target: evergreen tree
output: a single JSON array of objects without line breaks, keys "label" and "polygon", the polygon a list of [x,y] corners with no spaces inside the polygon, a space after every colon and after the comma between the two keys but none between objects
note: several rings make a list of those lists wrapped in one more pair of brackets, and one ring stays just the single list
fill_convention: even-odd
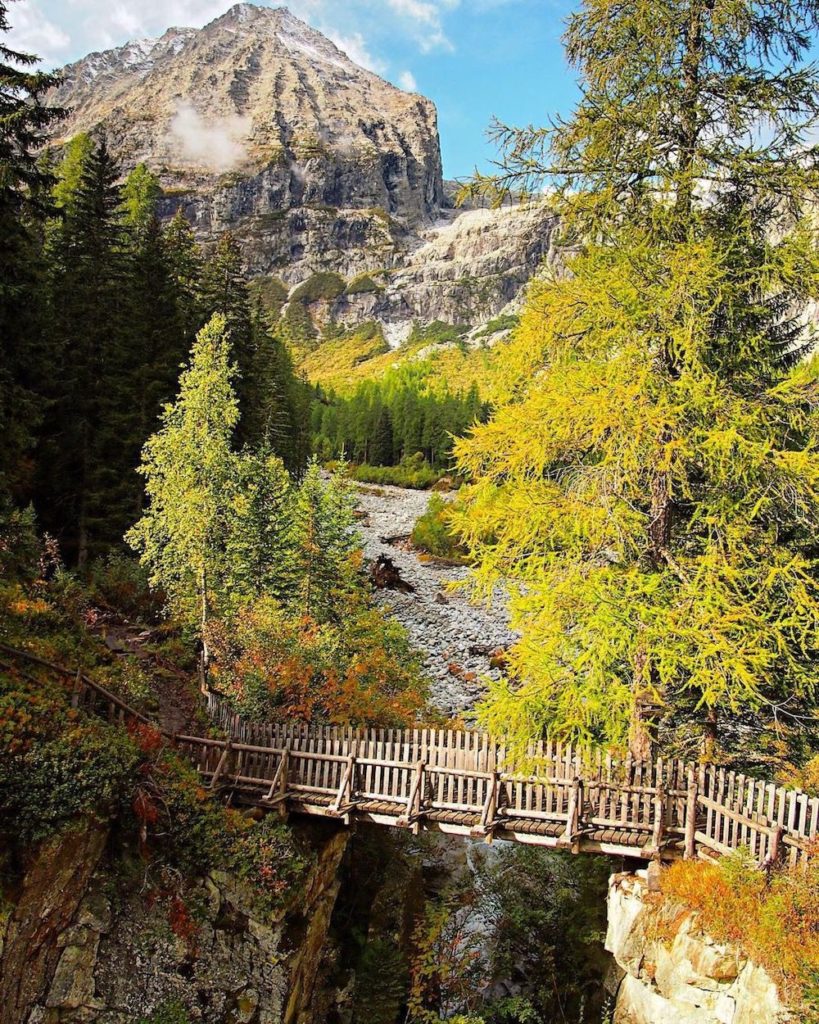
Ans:
[{"label": "evergreen tree", "polygon": [[[50,186],[50,177],[36,156],[46,140],[50,128],[63,112],[43,105],[43,95],[55,82],[54,77],[32,70],[38,58],[11,50],[0,42],[0,266],[0,434],[4,438],[0,456],[0,490],[7,487],[22,497],[30,494],[32,472],[30,459],[43,409],[41,375],[49,366],[48,354],[43,351],[42,294],[43,269],[38,228],[47,211],[40,199]],[[0,0],[0,34],[9,31],[8,4]]]},{"label": "evergreen tree", "polygon": [[196,335],[201,326],[202,313],[199,292],[203,264],[201,251],[195,240],[191,226],[179,210],[164,230],[165,247],[176,298],[177,316],[180,333],[180,344],[186,352],[190,350]]},{"label": "evergreen tree", "polygon": [[571,120],[548,129],[497,129],[505,150],[505,169],[494,181],[478,180],[477,189],[555,187],[567,238],[580,249],[568,276],[536,286],[510,352],[511,398],[492,420],[456,447],[461,467],[478,481],[458,522],[480,563],[476,581],[487,587],[500,576],[513,582],[513,620],[524,636],[512,653],[513,679],[498,687],[483,713],[488,726],[509,730],[521,743],[544,728],[586,740],[623,741],[629,729],[633,753],[648,755],[656,704],[670,714],[773,708],[785,711],[813,693],[819,607],[812,533],[819,506],[819,458],[812,410],[817,390],[816,364],[787,369],[811,341],[800,314],[818,284],[815,239],[806,211],[817,185],[816,151],[804,142],[819,113],[816,69],[800,63],[817,23],[814,3],[689,0],[669,7],[644,0],[614,9],[606,0],[587,0],[569,22],[566,50],[581,74],[582,98]]},{"label": "evergreen tree", "polygon": [[300,397],[301,383],[295,375],[291,356],[285,344],[270,324],[259,298],[253,306],[251,359],[248,369],[244,397],[240,435],[246,445],[257,446],[261,444],[269,445],[291,472],[299,473],[306,462],[298,440],[308,430],[303,415],[305,402]]},{"label": "evergreen tree", "polygon": [[352,578],[352,555],[356,547],[355,520],[355,496],[343,476],[335,474],[327,484],[322,481],[320,468],[316,460],[310,460],[298,491],[294,508],[295,565],[298,584],[298,607],[302,614],[321,621],[333,618],[336,613],[339,596],[349,588]]},{"label": "evergreen tree", "polygon": [[[196,272],[195,253],[182,242],[179,250],[172,247],[157,217],[157,205],[161,191],[157,178],[141,163],[129,174],[122,188],[122,212],[126,243],[125,288],[131,337],[126,387],[130,394],[131,425],[128,431],[132,465],[137,466],[142,446],[154,429],[164,405],[174,397],[181,364],[191,348],[196,320],[192,309],[196,301],[195,283],[190,276]],[[134,507],[137,513],[142,509],[143,489],[134,475]],[[192,261],[184,276],[179,273],[179,255]],[[180,242],[181,231],[175,227],[174,247]]]},{"label": "evergreen tree", "polygon": [[294,591],[293,497],[289,476],[281,459],[265,444],[258,450],[245,450],[236,457],[237,471],[236,488],[226,546],[226,590],[235,604],[265,596],[284,604],[292,598]]},{"label": "evergreen tree", "polygon": [[82,152],[76,184],[70,191],[60,187],[62,218],[52,233],[50,244],[50,326],[59,352],[50,376],[53,406],[48,418],[42,456],[41,514],[49,528],[61,532],[68,553],[82,568],[93,550],[118,539],[132,515],[134,486],[132,480],[129,377],[129,333],[123,299],[125,268],[117,168],[103,140],[89,148],[77,146],[71,153]]},{"label": "evergreen tree", "polygon": [[140,163],[129,174],[122,188],[122,200],[125,224],[137,236],[146,231],[150,223],[156,216],[157,203],[161,194],[161,190],[158,179],[144,164]]},{"label": "evergreen tree", "polygon": [[141,469],[149,502],[146,512],[125,538],[150,570],[151,585],[165,591],[173,608],[190,623],[198,623],[203,634],[214,608],[225,607],[229,570],[226,555],[237,492],[237,458],[231,446],[239,414],[233,383],[236,370],[231,362],[225,318],[217,314],[197,335],[188,366],[181,375],[177,400],[165,408],[161,430],[151,437],[144,446]]},{"label": "evergreen tree", "polygon": [[243,420],[245,412],[252,400],[252,371],[254,360],[254,336],[249,293],[242,265],[241,250],[237,241],[229,232],[221,237],[204,265],[201,282],[201,301],[205,320],[217,312],[224,316],[233,358],[237,367],[236,391],[239,398],[240,414],[239,440],[243,442],[247,439]]}]

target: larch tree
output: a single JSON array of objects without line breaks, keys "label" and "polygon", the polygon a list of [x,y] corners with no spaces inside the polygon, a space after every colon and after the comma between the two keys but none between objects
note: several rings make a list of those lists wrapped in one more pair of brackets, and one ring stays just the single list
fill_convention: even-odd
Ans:
[{"label": "larch tree", "polygon": [[190,623],[199,625],[203,637],[214,607],[223,602],[227,576],[226,553],[236,495],[237,469],[232,440],[239,417],[238,404],[233,387],[235,368],[232,364],[224,317],[217,313],[196,337],[189,364],[180,377],[178,397],[164,410],[161,429],[144,444],[141,470],[149,503],[141,519],[126,535],[127,542],[140,553],[140,561],[149,568],[151,585],[165,591],[175,611]]},{"label": "larch tree", "polygon": [[509,677],[494,688],[482,710],[484,723],[522,744],[545,733],[587,742],[629,743],[634,755],[648,757],[657,720],[699,717],[713,734],[716,718],[767,709],[778,715],[809,706],[815,688],[819,610],[814,532],[819,506],[816,362],[802,361],[813,341],[805,309],[819,282],[814,217],[818,154],[808,141],[819,116],[819,85],[815,68],[803,61],[819,12],[819,4],[784,0],[639,0],[614,7],[606,0],[587,0],[569,20],[565,46],[580,78],[582,97],[571,119],[543,128],[495,128],[503,153],[497,175],[474,180],[473,188],[498,194],[547,190],[561,217],[570,268],[534,285],[507,359],[504,402],[490,421],[455,446],[460,467],[475,480],[455,523],[478,561],[475,583],[486,592],[501,578],[510,588],[513,623],[522,633],[511,652]]}]

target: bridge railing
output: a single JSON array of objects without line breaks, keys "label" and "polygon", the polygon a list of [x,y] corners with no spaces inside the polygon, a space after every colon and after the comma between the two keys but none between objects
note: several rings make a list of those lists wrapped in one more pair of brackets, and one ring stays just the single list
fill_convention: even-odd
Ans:
[{"label": "bridge railing", "polygon": [[[721,855],[744,846],[761,865],[783,859],[792,865],[806,858],[816,843],[819,830],[819,798],[716,766],[661,758],[653,762],[619,759],[599,751],[591,760],[569,746],[544,742],[530,745],[528,759],[536,768],[531,776],[507,771],[505,745],[477,731],[420,729],[411,730],[320,728],[289,724],[253,723],[243,720],[218,694],[210,693],[208,703],[211,718],[238,741],[289,752],[294,787],[311,787],[326,796],[341,786],[340,764],[353,755],[357,765],[355,797],[417,803],[421,792],[428,810],[479,812],[484,829],[493,820],[565,823],[567,838],[592,832],[614,840],[627,831],[645,855],[664,850],[692,857],[698,854]],[[412,792],[419,765],[423,765],[424,785]]]},{"label": "bridge railing", "polygon": [[[819,798],[715,766],[667,759],[645,762],[598,753],[590,759],[571,747],[543,742],[530,746],[531,775],[508,770],[505,745],[478,731],[426,729],[400,730],[343,728],[246,722],[220,696],[208,694],[209,714],[229,739],[162,734],[195,763],[204,783],[215,788],[225,786],[239,797],[269,808],[283,805],[301,811],[350,819],[364,812],[372,820],[419,829],[434,824],[465,834],[509,837],[542,844],[644,856],[718,856],[745,846],[759,863],[802,863],[817,850]],[[75,672],[26,652],[0,644],[0,666],[9,659],[25,661],[64,678],[73,705],[112,721],[153,726],[149,719],[82,672]]]}]

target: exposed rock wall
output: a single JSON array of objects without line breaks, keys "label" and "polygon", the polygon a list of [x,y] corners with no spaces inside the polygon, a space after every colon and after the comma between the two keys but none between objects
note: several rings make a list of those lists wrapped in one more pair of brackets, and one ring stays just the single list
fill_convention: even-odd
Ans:
[{"label": "exposed rock wall", "polygon": [[[85,927],[85,918],[78,910],[91,878],[100,862],[108,835],[108,827],[94,821],[81,829],[71,829],[44,844],[27,868],[13,909],[0,932],[0,1023],[14,1024],[42,1018],[42,1006],[49,1003],[51,980],[58,964],[66,959],[69,934]],[[67,995],[83,983],[71,973],[62,983]]]},{"label": "exposed rock wall", "polygon": [[145,871],[145,865],[103,855],[106,833],[90,828],[42,850],[25,878],[19,901],[8,924],[2,962],[2,1024],[133,1024],[168,1006],[181,1006],[189,1020],[216,1024],[306,1024],[328,928],[339,885],[338,870],[349,837],[345,830],[310,830],[310,840],[317,854],[316,865],[306,886],[279,915],[261,915],[250,890],[230,875],[218,871],[188,884],[185,903],[194,908],[195,930],[187,937],[169,928],[167,901],[150,899],[142,885],[134,885],[134,872]]},{"label": "exposed rock wall", "polygon": [[554,220],[543,204],[456,212],[443,183],[436,106],[424,96],[403,91],[356,64],[324,36],[283,9],[240,3],[201,29],[171,28],[159,39],[138,40],[101,53],[93,53],[61,70],[61,85],[50,93],[48,101],[70,111],[60,128],[62,144],[81,131],[102,134],[126,173],[142,161],[158,176],[164,191],[158,210],[163,218],[182,210],[201,241],[208,243],[228,229],[239,239],[250,275],[273,274],[292,286],[321,271],[334,271],[349,280],[365,271],[383,271],[379,293],[346,295],[332,312],[338,323],[353,324],[372,318],[398,325],[441,319],[451,323],[482,324],[516,299],[552,246]]},{"label": "exposed rock wall", "polygon": [[613,954],[619,969],[613,1024],[781,1024],[792,1020],[769,975],[735,948],[717,943],[698,926],[697,916],[674,901],[649,893],[643,871],[633,875],[613,875],[609,885],[606,949]]}]

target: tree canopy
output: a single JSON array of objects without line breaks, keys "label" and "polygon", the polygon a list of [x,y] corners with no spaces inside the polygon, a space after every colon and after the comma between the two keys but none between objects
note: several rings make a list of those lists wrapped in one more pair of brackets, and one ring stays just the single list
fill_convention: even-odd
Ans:
[{"label": "tree canopy", "polygon": [[458,514],[458,527],[479,563],[475,581],[486,589],[501,577],[511,582],[513,619],[523,636],[512,652],[512,673],[484,706],[484,721],[523,742],[545,730],[591,742],[630,742],[634,753],[646,756],[657,717],[734,715],[748,709],[801,713],[813,697],[819,609],[813,530],[819,508],[819,455],[816,429],[817,363],[802,361],[814,341],[807,303],[816,292],[819,266],[811,208],[817,183],[816,151],[805,142],[819,112],[819,83],[814,66],[802,63],[818,9],[811,3],[689,1],[671,4],[640,2],[616,8],[600,0],[588,0],[569,21],[566,49],[580,76],[583,96],[571,119],[544,129],[497,129],[505,151],[498,176],[473,183],[481,191],[549,185],[563,220],[563,240],[575,249],[567,270],[533,286],[507,362],[506,401],[491,420],[455,446],[460,468],[475,478],[470,500]]}]

